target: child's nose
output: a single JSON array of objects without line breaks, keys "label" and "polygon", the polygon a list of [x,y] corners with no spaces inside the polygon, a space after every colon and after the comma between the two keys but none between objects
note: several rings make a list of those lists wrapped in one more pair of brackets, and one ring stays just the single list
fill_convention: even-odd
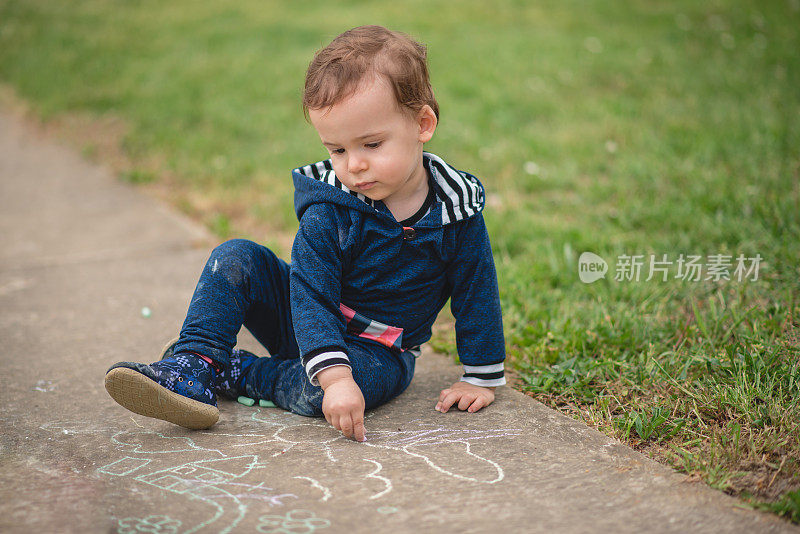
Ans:
[{"label": "child's nose", "polygon": [[361,172],[367,169],[367,163],[366,159],[358,155],[351,155],[348,160],[348,171],[351,173],[356,173]]}]

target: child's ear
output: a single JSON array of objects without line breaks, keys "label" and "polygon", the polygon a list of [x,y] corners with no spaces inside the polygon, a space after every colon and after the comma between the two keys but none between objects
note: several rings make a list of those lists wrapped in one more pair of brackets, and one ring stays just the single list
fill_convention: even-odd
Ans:
[{"label": "child's ear", "polygon": [[419,141],[423,143],[429,141],[432,137],[438,124],[438,120],[433,110],[429,105],[424,105],[417,115],[417,121],[419,125]]}]

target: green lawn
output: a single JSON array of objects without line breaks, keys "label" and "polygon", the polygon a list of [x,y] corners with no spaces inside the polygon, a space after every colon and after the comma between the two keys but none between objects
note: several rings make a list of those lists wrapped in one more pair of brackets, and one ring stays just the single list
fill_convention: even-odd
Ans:
[{"label": "green lawn", "polygon": [[[312,53],[344,29],[373,22],[405,31],[428,44],[433,82],[442,110],[441,124],[428,149],[482,178],[488,193],[487,218],[498,270],[509,356],[524,391],[720,489],[800,522],[800,177],[800,0],[676,2],[543,1],[459,2],[205,2],[0,0],[0,78],[44,120],[66,122],[75,116],[123,124],[121,177],[168,194],[176,206],[205,222],[222,237],[248,236],[286,253],[296,226],[289,169],[326,155],[299,108],[303,76]],[[705,265],[717,254],[731,256],[730,280],[706,280],[707,264],[699,281],[675,279],[679,255],[697,255]],[[578,257],[588,250],[608,261],[607,278],[585,285],[578,277]],[[618,258],[644,255],[641,280],[616,280]],[[762,256],[757,280],[733,277],[736,257]],[[646,281],[650,254],[672,261],[668,281]],[[91,136],[74,136],[86,154],[103,160],[109,149]],[[452,334],[444,320],[432,343],[437,349],[455,354]]]}]

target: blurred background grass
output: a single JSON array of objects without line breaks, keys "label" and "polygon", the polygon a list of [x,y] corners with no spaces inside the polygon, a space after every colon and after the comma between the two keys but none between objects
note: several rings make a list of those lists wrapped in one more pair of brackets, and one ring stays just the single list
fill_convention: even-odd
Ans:
[{"label": "blurred background grass", "polygon": [[[41,120],[59,127],[86,155],[111,164],[125,180],[142,185],[211,227],[220,237],[245,236],[266,244],[286,258],[296,227],[289,169],[326,156],[312,128],[301,118],[300,99],[305,69],[314,52],[343,30],[362,24],[380,24],[406,32],[428,45],[432,79],[443,116],[435,138],[426,148],[480,177],[487,189],[487,220],[497,263],[510,363],[517,373],[516,387],[720,489],[798,521],[800,517],[800,367],[800,179],[800,0],[689,2],[518,1],[484,2],[205,2],[0,0],[0,78]],[[621,254],[666,255],[673,261],[681,254],[762,256],[758,281],[614,281],[614,261]],[[611,264],[607,278],[586,286],[577,277],[577,257],[589,249]],[[445,311],[431,343],[438,350],[455,355],[452,327]]]}]

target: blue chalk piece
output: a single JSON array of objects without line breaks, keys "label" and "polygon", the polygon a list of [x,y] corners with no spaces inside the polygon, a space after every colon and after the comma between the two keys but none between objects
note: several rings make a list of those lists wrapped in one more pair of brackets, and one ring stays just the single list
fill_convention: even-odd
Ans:
[{"label": "blue chalk piece", "polygon": [[264,399],[260,400],[259,401],[259,406],[264,407],[276,407],[276,406],[273,402],[266,400],[262,400]]},{"label": "blue chalk piece", "polygon": [[243,396],[239,396],[237,400],[240,403],[247,406],[252,406],[255,404],[255,400],[251,398]]}]

